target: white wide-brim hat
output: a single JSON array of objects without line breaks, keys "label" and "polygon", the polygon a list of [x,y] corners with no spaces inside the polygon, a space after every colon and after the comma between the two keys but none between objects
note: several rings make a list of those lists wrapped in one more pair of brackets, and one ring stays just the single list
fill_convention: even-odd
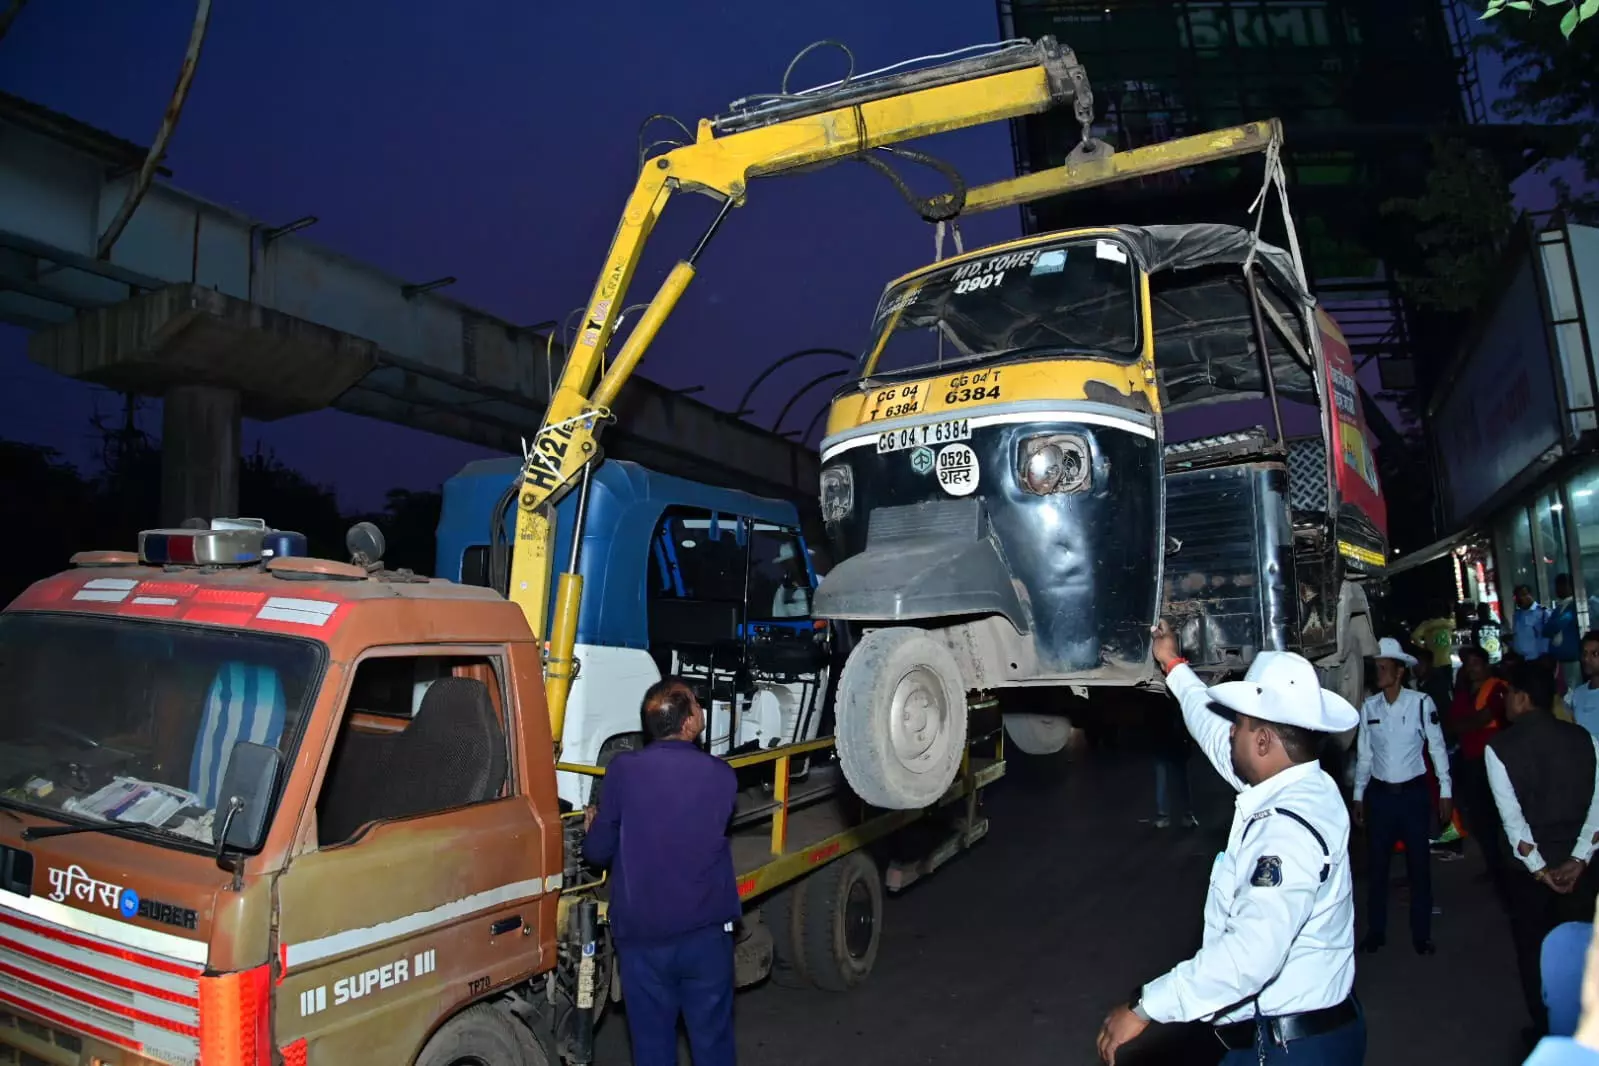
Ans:
[{"label": "white wide-brim hat", "polygon": [[1408,667],[1413,667],[1417,665],[1418,660],[1404,651],[1397,639],[1390,637],[1385,637],[1380,639],[1375,659],[1386,659],[1401,663]]},{"label": "white wide-brim hat", "polygon": [[1308,660],[1292,652],[1264,651],[1257,655],[1242,681],[1227,682],[1208,688],[1208,694],[1213,701],[1232,711],[1262,720],[1327,733],[1341,733],[1358,726],[1359,715],[1354,706],[1337,694],[1322,688],[1316,669]]}]

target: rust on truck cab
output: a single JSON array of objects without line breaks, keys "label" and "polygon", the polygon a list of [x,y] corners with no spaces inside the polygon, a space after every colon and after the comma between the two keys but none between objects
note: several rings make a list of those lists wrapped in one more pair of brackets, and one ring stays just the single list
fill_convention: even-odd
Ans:
[{"label": "rust on truck cab", "polygon": [[50,1061],[235,1065],[414,1060],[435,1030],[470,1004],[552,972],[557,962],[557,912],[563,872],[562,839],[538,647],[518,607],[489,590],[341,564],[284,557],[242,566],[144,565],[121,553],[98,553],[81,566],[34,584],[0,615],[0,1008],[15,1024],[0,1026],[0,1043]]}]

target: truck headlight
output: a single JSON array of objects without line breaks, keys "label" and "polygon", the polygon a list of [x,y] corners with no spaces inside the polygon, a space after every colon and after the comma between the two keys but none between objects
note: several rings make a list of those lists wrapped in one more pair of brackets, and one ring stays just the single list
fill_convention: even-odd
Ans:
[{"label": "truck headlight", "polygon": [[1018,481],[1024,490],[1034,495],[1068,494],[1084,492],[1091,486],[1092,476],[1091,453],[1088,442],[1081,434],[1056,433],[1030,437],[1021,441],[1018,448]]},{"label": "truck headlight", "polygon": [[820,476],[820,506],[824,523],[840,521],[849,515],[853,507],[853,486],[851,469],[847,464],[824,469]]}]

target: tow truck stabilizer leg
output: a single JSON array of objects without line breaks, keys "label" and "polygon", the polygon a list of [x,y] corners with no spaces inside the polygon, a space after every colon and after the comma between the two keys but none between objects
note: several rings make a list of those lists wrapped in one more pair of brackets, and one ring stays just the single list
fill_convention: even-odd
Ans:
[{"label": "tow truck stabilizer leg", "polygon": [[593,1063],[596,956],[598,925],[597,903],[592,900],[585,900],[573,908],[573,917],[581,952],[579,964],[575,1014],[571,1031],[569,1062],[574,1066],[589,1066]]}]

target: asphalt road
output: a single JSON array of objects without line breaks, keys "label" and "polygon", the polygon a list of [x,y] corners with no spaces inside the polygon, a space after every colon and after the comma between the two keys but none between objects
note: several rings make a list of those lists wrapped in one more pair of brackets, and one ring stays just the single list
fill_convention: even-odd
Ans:
[{"label": "asphalt road", "polygon": [[[1009,1066],[1070,1066],[1097,1062],[1093,1043],[1103,1014],[1134,987],[1189,955],[1199,945],[1202,906],[1210,864],[1226,838],[1233,794],[1196,754],[1190,766],[1201,829],[1160,831],[1150,827],[1154,770],[1142,754],[1100,750],[1076,759],[1012,757],[1009,776],[988,791],[989,836],[974,849],[886,903],[881,951],[871,979],[846,995],[762,986],[741,992],[735,1005],[740,1059],[747,1066],[909,1066],[930,1063],[1005,1063]],[[1434,920],[1435,957],[1418,957],[1409,950],[1400,860],[1394,861],[1388,949],[1359,959],[1356,987],[1367,1012],[1370,1035],[1367,1066],[1397,1066],[1425,1060],[1470,1066],[1520,1063],[1519,1030],[1525,1024],[1507,925],[1478,876],[1481,863],[1470,850],[1463,862],[1433,862],[1437,915]],[[1125,1063],[1202,1066],[1218,1057],[1212,1037],[1203,1028],[1154,1028],[1122,1057]],[[600,1030],[596,1057],[601,1066],[629,1063],[624,1017],[612,1012]],[[1359,877],[1355,893],[1363,904],[1366,882]]]}]

